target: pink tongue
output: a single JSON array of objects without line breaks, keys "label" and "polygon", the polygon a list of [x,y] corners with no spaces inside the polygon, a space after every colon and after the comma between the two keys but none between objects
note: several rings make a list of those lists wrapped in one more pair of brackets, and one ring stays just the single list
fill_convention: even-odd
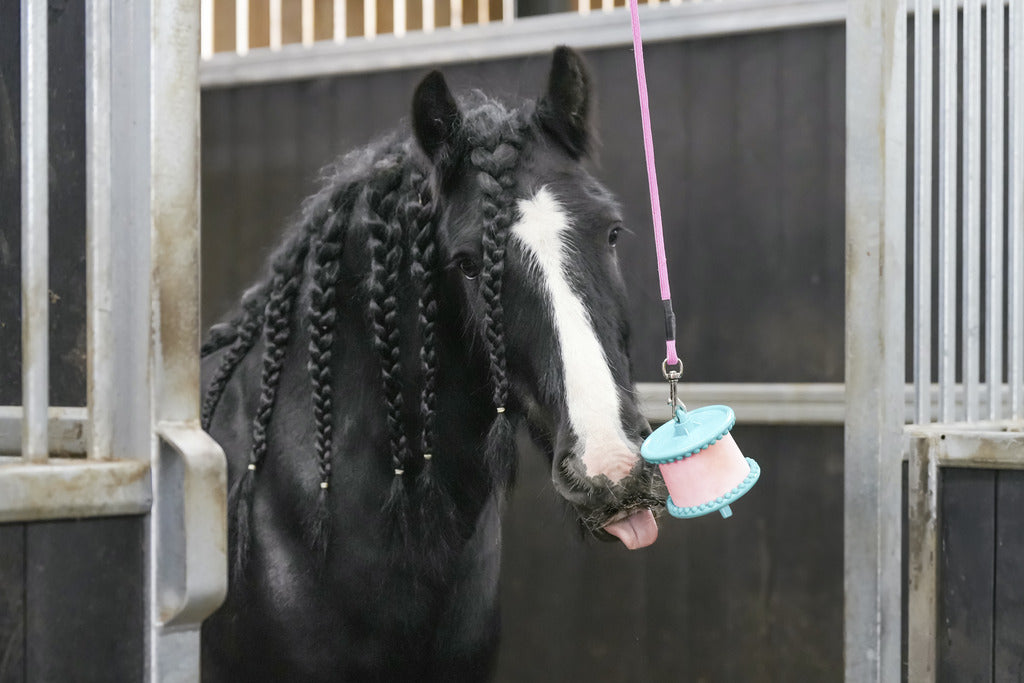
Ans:
[{"label": "pink tongue", "polygon": [[633,550],[645,547],[654,543],[658,535],[658,527],[653,514],[650,510],[640,510],[621,520],[612,523],[605,526],[605,530],[620,540],[628,549]]}]

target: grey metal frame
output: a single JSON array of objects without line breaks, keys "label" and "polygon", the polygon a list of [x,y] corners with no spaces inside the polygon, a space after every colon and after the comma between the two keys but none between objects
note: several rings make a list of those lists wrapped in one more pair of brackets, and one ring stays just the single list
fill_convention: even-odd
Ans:
[{"label": "grey metal frame", "polygon": [[[0,522],[148,513],[147,552],[147,681],[193,681],[199,678],[199,629],[202,620],[221,604],[227,588],[226,467],[223,451],[199,426],[199,9],[198,0],[88,0],[86,8],[87,339],[87,408],[48,406],[47,274],[47,165],[46,2],[22,0],[23,298],[23,406],[0,406],[0,476]],[[87,454],[86,458],[61,457],[72,453]]]}]

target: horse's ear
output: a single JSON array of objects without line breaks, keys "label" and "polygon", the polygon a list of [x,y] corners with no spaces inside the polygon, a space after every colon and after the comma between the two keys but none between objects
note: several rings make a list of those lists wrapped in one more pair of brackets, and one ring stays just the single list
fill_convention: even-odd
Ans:
[{"label": "horse's ear", "polygon": [[418,85],[413,96],[412,111],[413,129],[419,145],[435,165],[450,149],[461,124],[462,116],[442,74],[436,70],[429,73]]},{"label": "horse's ear", "polygon": [[588,154],[592,141],[590,126],[590,112],[591,80],[583,59],[576,51],[561,45],[554,52],[546,93],[538,104],[537,117],[540,124],[553,138],[563,145],[575,160]]}]

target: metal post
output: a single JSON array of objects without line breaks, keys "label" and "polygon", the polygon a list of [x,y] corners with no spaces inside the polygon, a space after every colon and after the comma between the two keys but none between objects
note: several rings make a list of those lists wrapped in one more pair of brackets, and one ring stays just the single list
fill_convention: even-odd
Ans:
[{"label": "metal post", "polygon": [[1004,15],[1002,0],[989,2],[987,13],[987,67],[986,82],[987,104],[987,138],[988,156],[986,205],[987,277],[986,300],[986,327],[987,349],[986,357],[988,392],[988,418],[996,421],[1002,417],[1001,389],[1003,382],[1003,260],[1004,256],[1003,223],[1003,185],[1005,177],[1004,154]]},{"label": "metal post", "polygon": [[87,296],[87,390],[89,440],[88,455],[93,458],[111,458],[113,453],[114,367],[112,274],[111,176],[111,0],[88,0],[86,6],[86,86]]},{"label": "metal post", "polygon": [[405,35],[407,27],[406,6],[406,0],[393,0],[393,33],[396,37]]},{"label": "metal post", "polygon": [[914,120],[915,124],[914,157],[914,292],[913,357],[915,396],[915,421],[926,424],[931,418],[931,311],[932,191],[933,187],[932,158],[933,136],[932,132],[933,88],[932,48],[933,0],[915,0],[915,103]]},{"label": "metal post", "polygon": [[917,683],[934,683],[936,674],[939,533],[938,504],[939,468],[937,455],[932,439],[917,438],[911,440],[908,470],[908,568],[908,623],[912,625],[908,630],[907,656],[908,660],[908,680]]},{"label": "metal post", "polygon": [[21,0],[21,68],[22,212],[21,216],[22,322],[22,403],[24,412],[21,454],[27,462],[46,462],[48,454],[49,353],[48,316],[49,297],[48,280],[48,146],[47,3],[40,0]]},{"label": "metal post", "polygon": [[1009,68],[1009,134],[1010,138],[1009,159],[1009,191],[1008,240],[1007,244],[1009,261],[1008,377],[1010,386],[1010,414],[1013,419],[1024,419],[1024,3],[1019,0],[1009,2],[1010,39],[1009,44],[1010,61]]},{"label": "metal post", "polygon": [[845,425],[844,494],[845,679],[849,682],[900,681],[901,668],[900,624],[901,620],[901,448],[904,364],[906,151],[906,5],[904,0],[850,0],[847,19],[846,144],[846,368],[847,408]]},{"label": "metal post", "polygon": [[965,417],[968,422],[978,421],[979,415],[980,315],[980,289],[981,227],[980,223],[981,149],[981,70],[980,66],[981,24],[981,0],[965,0],[963,12],[963,67],[964,129],[963,190],[961,212],[963,217],[962,320],[962,376],[963,380]]},{"label": "metal post", "polygon": [[423,32],[430,33],[435,30],[435,0],[423,0],[422,9],[422,20]]},{"label": "metal post", "polygon": [[463,0],[450,0],[450,27],[456,29],[461,28],[463,23]]},{"label": "metal post", "polygon": [[235,35],[236,39],[235,52],[239,55],[246,55],[249,50],[249,16],[250,4],[249,0],[236,0],[236,16]]},{"label": "metal post", "polygon": [[314,4],[313,0],[302,0],[301,7],[301,41],[304,47],[312,46],[315,41],[315,19]]},{"label": "metal post", "polygon": [[[332,6],[333,16],[333,39],[335,43],[340,43],[344,42],[347,36],[347,0],[333,0]],[[274,1],[281,2],[279,0]]]},{"label": "metal post", "polygon": [[939,419],[944,422],[952,422],[955,418],[955,361],[957,350],[956,334],[956,222],[957,94],[957,0],[942,0],[940,11],[940,31],[939,48],[940,69],[939,84],[940,98],[939,127],[939,274],[938,307],[939,343],[938,347]]},{"label": "metal post", "polygon": [[268,9],[269,17],[269,46],[272,51],[277,51],[282,48],[283,38],[282,0],[270,0]]},{"label": "metal post", "polygon": [[370,40],[376,38],[377,28],[377,21],[376,0],[363,0],[364,20],[364,38]]},{"label": "metal post", "polygon": [[215,47],[214,42],[215,6],[214,8],[215,0],[203,0],[201,8],[201,55],[203,59],[208,59],[213,56]]}]

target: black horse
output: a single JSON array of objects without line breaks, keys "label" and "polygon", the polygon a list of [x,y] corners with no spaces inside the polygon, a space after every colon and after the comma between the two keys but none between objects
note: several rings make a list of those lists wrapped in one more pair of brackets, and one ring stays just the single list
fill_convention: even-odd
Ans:
[{"label": "black horse", "polygon": [[492,673],[498,638],[497,590],[502,499],[513,478],[520,425],[550,455],[553,483],[591,533],[637,548],[654,543],[658,530],[654,515],[664,497],[659,476],[638,457],[638,446],[650,429],[638,410],[628,355],[627,300],[614,249],[623,223],[614,199],[583,167],[591,145],[589,77],[580,56],[565,47],[554,52],[547,93],[514,109],[476,92],[455,100],[439,72],[426,75],[413,96],[411,134],[400,131],[341,159],[271,258],[265,278],[244,295],[235,318],[212,329],[204,348],[204,424],[229,456],[231,579],[227,602],[203,627],[203,678],[208,681],[465,681],[487,679]]}]

